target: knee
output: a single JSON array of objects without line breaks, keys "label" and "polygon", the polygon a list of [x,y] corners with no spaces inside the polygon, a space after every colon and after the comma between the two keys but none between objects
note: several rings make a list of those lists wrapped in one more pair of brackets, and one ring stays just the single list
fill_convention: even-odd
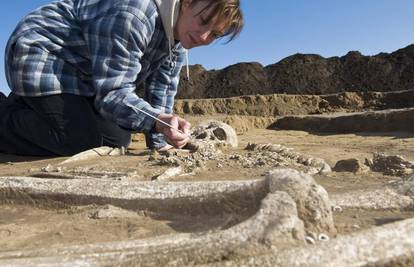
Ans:
[{"label": "knee", "polygon": [[116,137],[115,137],[107,143],[109,146],[118,147],[123,147],[127,148],[130,145],[131,141],[131,133],[123,130],[117,133]]},{"label": "knee", "polygon": [[88,130],[90,131],[78,132],[66,133],[61,135],[59,139],[60,139],[61,147],[62,148],[59,154],[62,156],[71,156],[78,153],[91,149],[102,146],[102,135],[97,131],[92,131]]}]

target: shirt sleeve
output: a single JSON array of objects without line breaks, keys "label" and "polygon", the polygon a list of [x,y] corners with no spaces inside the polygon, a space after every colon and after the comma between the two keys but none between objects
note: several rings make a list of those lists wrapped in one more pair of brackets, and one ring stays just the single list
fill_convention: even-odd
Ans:
[{"label": "shirt sleeve", "polygon": [[158,117],[161,112],[159,108],[153,107],[146,101],[138,97],[135,93],[136,86],[135,81],[142,68],[140,61],[151,37],[154,31],[155,23],[151,23],[145,16],[139,17],[135,14],[125,11],[117,11],[116,13],[104,15],[90,21],[83,25],[84,36],[91,56],[91,60],[93,80],[93,85],[96,91],[95,105],[102,116],[113,121],[127,130],[143,132],[150,132],[154,125],[155,120],[142,112],[137,112],[128,106],[130,105],[145,111],[153,116]]},{"label": "shirt sleeve", "polygon": [[[145,99],[150,103],[152,107],[156,108],[167,114],[173,114],[174,99],[177,92],[180,76],[181,69],[184,62],[186,50],[181,45],[177,45],[172,51],[171,56],[168,56],[159,69],[155,72],[146,80],[145,91]],[[148,132],[146,135],[146,141],[148,148],[155,149],[161,148],[167,144],[163,135],[152,131]]]}]

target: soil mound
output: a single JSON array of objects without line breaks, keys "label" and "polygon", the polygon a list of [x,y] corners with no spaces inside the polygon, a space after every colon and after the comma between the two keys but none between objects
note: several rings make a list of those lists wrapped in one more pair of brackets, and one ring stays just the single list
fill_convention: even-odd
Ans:
[{"label": "soil mound", "polygon": [[191,79],[187,81],[183,72],[177,99],[219,98],[246,95],[283,93],[292,94],[326,94],[343,92],[396,91],[414,89],[414,44],[391,53],[383,53],[373,56],[365,56],[357,51],[352,51],[342,57],[325,58],[321,56],[312,54],[296,54],[288,57],[277,63],[263,67],[260,63],[241,63],[233,65],[221,70],[214,70],[208,71],[200,65],[190,66]]}]

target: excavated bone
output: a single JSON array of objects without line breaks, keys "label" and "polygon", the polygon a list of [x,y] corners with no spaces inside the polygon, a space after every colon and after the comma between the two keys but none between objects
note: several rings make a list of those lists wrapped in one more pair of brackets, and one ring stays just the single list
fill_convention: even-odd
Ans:
[{"label": "excavated bone", "polygon": [[208,120],[201,123],[196,127],[193,130],[191,135],[195,138],[194,139],[211,141],[216,142],[224,142],[230,145],[234,148],[238,147],[238,142],[237,135],[234,129],[229,125],[220,121]]},{"label": "excavated bone", "polygon": [[351,192],[340,194],[331,195],[331,200],[334,205],[339,205],[346,208],[359,208],[375,210],[397,209],[404,210],[412,210],[414,207],[414,175],[399,181],[393,182],[381,188],[373,190],[358,190]]},{"label": "excavated bone", "polygon": [[86,160],[90,160],[101,157],[102,156],[115,156],[124,155],[125,153],[125,149],[119,148],[115,148],[104,146],[102,147],[94,148],[77,154],[64,161],[58,164],[65,164],[80,161]]},{"label": "excavated bone", "polygon": [[408,219],[362,231],[352,234],[344,236],[340,236],[335,239],[325,242],[319,242],[312,246],[301,246],[262,255],[235,260],[205,265],[210,267],[217,266],[270,266],[324,267],[339,266],[343,267],[366,266],[412,266],[414,255],[414,219]]},{"label": "excavated bone", "polygon": [[329,200],[328,194],[324,188],[315,182],[313,178],[310,175],[290,169],[276,169],[268,173],[270,191],[274,190],[278,190],[286,192],[296,201],[299,216],[304,222],[307,233],[313,232],[320,233],[328,233],[332,235],[336,235],[336,230],[334,224],[331,207],[332,206]]},{"label": "excavated bone", "polygon": [[329,197],[333,205],[339,205],[343,208],[357,208],[373,210],[401,209],[408,209],[414,206],[414,202],[412,197],[400,194],[394,189],[389,187],[373,190],[358,190],[351,192],[339,194],[333,194]]},{"label": "excavated bone", "polygon": [[304,155],[296,152],[292,149],[279,144],[264,144],[248,143],[245,149],[252,151],[268,151],[276,154],[286,161],[290,161],[294,163],[300,164],[304,166],[308,166],[307,173],[313,175],[311,174],[324,173],[328,173],[332,171],[330,166],[324,160],[320,158],[316,158]]},{"label": "excavated bone", "polygon": [[[5,191],[9,201],[21,191],[33,201],[37,195],[55,201],[62,201],[69,205],[87,205],[95,203],[114,205],[123,209],[143,210],[158,214],[171,213],[171,209],[184,213],[193,212],[208,212],[207,205],[218,205],[220,212],[238,207],[236,212],[245,205],[255,207],[256,212],[251,216],[238,223],[223,230],[217,230],[193,234],[177,234],[145,239],[77,246],[77,245],[31,250],[0,252],[0,265],[81,265],[111,265],[115,264],[134,265],[160,265],[181,266],[191,264],[202,264],[226,258],[252,256],[257,253],[274,252],[305,243],[305,226],[299,216],[310,220],[307,224],[308,229],[319,229],[321,224],[320,215],[325,214],[307,203],[307,198],[316,203],[326,197],[326,193],[308,176],[293,170],[277,170],[260,180],[225,182],[194,182],[156,183],[117,181],[93,179],[87,180],[62,180],[15,177],[0,177],[0,193]],[[296,199],[306,192],[309,196],[302,202]],[[296,195],[295,190],[303,190]],[[226,205],[226,198],[231,202]],[[10,194],[6,192],[16,192],[16,194]],[[317,226],[311,227],[312,222]]]},{"label": "excavated bone", "polygon": [[57,167],[58,168],[53,168],[49,171],[42,170],[40,173],[36,173],[30,174],[34,177],[46,178],[63,179],[97,179],[95,178],[104,179],[111,179],[115,180],[130,179],[135,179],[140,180],[144,178],[136,172],[126,172],[106,171],[102,170],[98,171],[87,168],[82,169],[84,168],[69,169]]},{"label": "excavated bone", "polygon": [[331,197],[332,202],[340,205],[347,208],[360,208],[374,210],[401,209],[411,209],[414,203],[412,197],[405,196],[397,193],[393,190],[389,188],[380,189],[371,191],[364,190],[356,191],[335,196],[335,195]]},{"label": "excavated bone", "polygon": [[28,178],[21,177],[17,178],[1,177],[0,182],[0,192],[5,189],[15,192],[21,190],[34,198],[37,195],[74,204],[83,205],[96,202],[116,202],[118,206],[143,210],[154,209],[168,211],[169,207],[178,207],[182,212],[186,205],[197,211],[197,206],[206,201],[221,206],[221,202],[227,197],[245,199],[250,197],[249,203],[254,203],[253,199],[260,200],[260,205],[254,215],[227,229],[193,234],[175,234],[146,239],[84,245],[79,246],[75,245],[31,250],[0,252],[0,265],[65,265],[69,266],[78,265],[111,265],[115,264],[144,265],[168,265],[180,266],[198,263],[205,263],[211,260],[227,258],[237,255],[248,255],[249,251],[256,251],[251,248],[270,247],[276,252],[280,246],[303,244],[304,240],[304,232],[303,223],[298,217],[295,203],[287,193],[278,191],[268,191],[269,178],[261,180],[234,182],[184,183],[147,183],[141,182],[131,183],[102,180],[98,182],[91,180],[60,180]]},{"label": "excavated bone", "polygon": [[163,173],[154,180],[162,182],[163,181],[168,181],[177,176],[181,174],[183,171],[182,167],[178,166],[180,167],[175,167],[169,168]]},{"label": "excavated bone", "polygon": [[414,175],[411,176],[406,178],[403,178],[401,181],[397,181],[390,184],[389,186],[393,188],[400,194],[407,196],[413,197],[414,199]]}]

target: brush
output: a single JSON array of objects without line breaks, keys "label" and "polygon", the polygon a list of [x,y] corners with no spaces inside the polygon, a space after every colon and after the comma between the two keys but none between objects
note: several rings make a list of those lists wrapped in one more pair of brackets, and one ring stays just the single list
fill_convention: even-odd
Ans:
[{"label": "brush", "polygon": [[191,136],[176,128],[170,124],[167,123],[156,117],[145,111],[130,104],[124,102],[127,106],[133,109],[136,113],[141,112],[146,115],[154,119],[158,122],[174,130],[191,138]]}]

